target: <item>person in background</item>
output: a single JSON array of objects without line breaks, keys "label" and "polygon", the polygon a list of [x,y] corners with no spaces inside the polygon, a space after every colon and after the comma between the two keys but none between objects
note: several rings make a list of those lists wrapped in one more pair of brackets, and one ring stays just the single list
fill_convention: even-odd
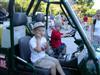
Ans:
[{"label": "person in background", "polygon": [[100,9],[96,11],[95,19],[93,21],[92,31],[93,43],[97,44],[95,45],[100,45],[100,39],[99,41],[100,37]]},{"label": "person in background", "polygon": [[88,20],[88,16],[86,14],[83,18],[84,26],[83,26],[86,31],[88,30],[88,25],[87,27]]},{"label": "person in background", "polygon": [[87,23],[88,21],[88,16],[86,14],[83,18],[84,23]]},{"label": "person in background", "polygon": [[51,75],[56,75],[56,69],[58,71],[60,75],[65,75],[64,71],[63,71],[61,66],[59,62],[56,58],[51,57],[44,52],[48,49],[48,46],[46,38],[44,37],[45,35],[45,27],[43,23],[41,22],[37,22],[37,24],[36,22],[32,28],[32,32],[33,31],[35,36],[32,37],[29,43],[31,52],[31,58],[30,58],[32,63],[36,65],[37,66],[44,68],[51,69]]},{"label": "person in background", "polygon": [[54,27],[54,18],[55,18],[53,14],[51,12],[50,17],[51,26],[50,24],[51,31]]},{"label": "person in background", "polygon": [[55,22],[59,23],[62,27],[62,18],[60,13],[58,13],[55,17]]},{"label": "person in background", "polygon": [[62,20],[62,24],[63,26],[65,22],[65,18],[64,15],[61,15]]}]

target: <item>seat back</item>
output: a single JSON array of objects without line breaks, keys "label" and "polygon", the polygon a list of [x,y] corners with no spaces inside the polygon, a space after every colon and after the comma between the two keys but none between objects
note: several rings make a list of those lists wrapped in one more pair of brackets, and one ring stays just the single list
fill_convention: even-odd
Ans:
[{"label": "seat back", "polygon": [[45,15],[41,13],[38,13],[38,14],[32,17],[32,20],[36,22],[45,22]]},{"label": "seat back", "polygon": [[30,62],[30,54],[31,52],[29,46],[29,40],[32,38],[29,36],[24,36],[26,37],[22,37],[19,41],[19,46],[20,52],[19,50],[20,54],[20,57],[25,60],[29,62]]},{"label": "seat back", "polygon": [[28,24],[27,23],[27,17],[25,13],[21,13],[17,12],[18,13],[14,13],[13,18],[13,22],[14,26],[20,26]]}]

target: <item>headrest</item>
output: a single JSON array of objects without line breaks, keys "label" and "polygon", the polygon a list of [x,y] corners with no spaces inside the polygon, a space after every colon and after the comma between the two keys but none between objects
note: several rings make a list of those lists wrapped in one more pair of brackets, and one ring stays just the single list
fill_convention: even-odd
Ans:
[{"label": "headrest", "polygon": [[45,17],[44,14],[40,13],[34,16],[33,17],[33,21],[40,22],[44,22],[45,21]]},{"label": "headrest", "polygon": [[19,26],[28,24],[27,23],[27,16],[23,13],[15,13],[13,16],[13,22],[14,26]]},{"label": "headrest", "polygon": [[50,0],[43,0],[44,2],[48,2]]}]

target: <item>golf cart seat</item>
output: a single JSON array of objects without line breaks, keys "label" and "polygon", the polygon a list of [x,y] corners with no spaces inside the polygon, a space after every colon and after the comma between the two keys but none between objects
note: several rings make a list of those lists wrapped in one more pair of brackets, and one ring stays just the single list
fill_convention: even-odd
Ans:
[{"label": "golf cart seat", "polygon": [[34,72],[34,74],[39,75],[49,75],[50,73],[50,69],[46,69],[44,68],[38,67],[31,63],[30,59],[30,55],[31,51],[29,47],[29,40],[32,38],[29,36],[24,36],[26,37],[22,37],[19,41],[19,48],[20,52],[19,50],[20,55],[19,53],[20,57],[21,58],[26,61],[32,66],[33,66],[34,70],[30,67],[29,66],[25,66],[24,64],[20,62],[20,66],[19,64],[18,68],[19,69],[26,72],[32,72],[30,73]]},{"label": "golf cart seat", "polygon": [[41,13],[37,13],[39,14],[33,16],[32,19],[32,21],[39,22],[45,22],[45,15]]},{"label": "golf cart seat", "polygon": [[[16,68],[20,75],[21,72],[21,75],[34,75],[32,74],[37,75],[49,75],[50,73],[50,69],[46,69],[44,68],[38,67],[31,63],[30,58],[30,54],[31,52],[29,46],[29,40],[32,38],[29,36],[25,36],[20,38],[18,43],[19,47],[19,54],[14,57],[17,59],[16,62]],[[27,23],[27,16],[25,14],[21,13],[15,13],[13,17],[13,20],[14,26],[20,26],[28,24]]]}]

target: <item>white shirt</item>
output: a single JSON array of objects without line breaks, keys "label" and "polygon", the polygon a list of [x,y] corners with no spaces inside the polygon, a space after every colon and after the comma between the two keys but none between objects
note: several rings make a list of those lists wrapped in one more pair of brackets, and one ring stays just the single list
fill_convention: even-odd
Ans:
[{"label": "white shirt", "polygon": [[98,20],[97,20],[95,25],[95,29],[94,36],[100,36],[100,21]]},{"label": "white shirt", "polygon": [[[30,58],[32,62],[33,63],[34,63],[38,60],[44,57],[45,57],[46,53],[45,55],[45,51],[37,52],[33,49],[36,48],[36,38],[34,37],[32,38],[31,39],[29,43],[31,52],[31,58]],[[47,42],[45,37],[42,37],[40,42],[41,48],[44,48],[46,44],[46,42]]]}]

